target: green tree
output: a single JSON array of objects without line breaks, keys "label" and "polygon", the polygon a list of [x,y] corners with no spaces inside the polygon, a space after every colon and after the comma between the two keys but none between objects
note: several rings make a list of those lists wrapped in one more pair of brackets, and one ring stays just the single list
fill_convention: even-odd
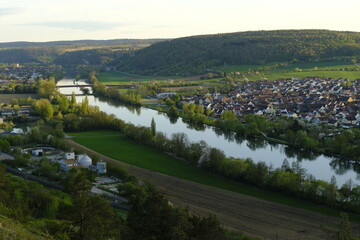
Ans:
[{"label": "green tree", "polygon": [[48,120],[52,118],[54,113],[54,110],[52,105],[48,99],[41,99],[37,101],[34,101],[33,106],[34,109],[43,119]]},{"label": "green tree", "polygon": [[153,137],[157,136],[156,135],[156,124],[154,118],[152,118],[151,125],[151,132]]},{"label": "green tree", "polygon": [[74,109],[75,108],[77,103],[76,98],[75,92],[72,92],[70,103],[70,108]]},{"label": "green tree", "polygon": [[51,96],[52,98],[57,91],[56,83],[54,78],[50,78],[49,80],[41,79],[39,80],[38,85],[38,94],[41,98],[45,98],[50,99]]},{"label": "green tree", "polygon": [[236,121],[237,119],[237,117],[233,111],[226,110],[221,114],[220,118],[221,120],[230,121]]},{"label": "green tree", "polygon": [[82,114],[88,114],[89,112],[89,103],[88,98],[86,95],[85,98],[82,103],[81,106],[80,110]]}]

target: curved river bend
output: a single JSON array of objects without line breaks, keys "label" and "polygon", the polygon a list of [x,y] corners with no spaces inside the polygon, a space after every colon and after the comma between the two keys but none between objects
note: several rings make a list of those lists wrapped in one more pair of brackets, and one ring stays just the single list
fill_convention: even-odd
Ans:
[{"label": "curved river bend", "polygon": [[[217,129],[213,127],[205,126],[196,128],[185,122],[180,118],[175,121],[171,121],[165,114],[146,108],[135,108],[126,106],[97,98],[93,96],[88,96],[89,104],[93,106],[98,106],[100,110],[113,115],[127,122],[133,123],[134,125],[149,126],[153,117],[155,119],[157,131],[161,131],[169,137],[174,133],[182,132],[186,134],[191,142],[196,142],[203,140],[209,145],[223,150],[226,155],[239,158],[251,158],[256,162],[263,161],[275,168],[280,167],[285,159],[289,160],[290,166],[295,161],[300,162],[302,168],[306,169],[308,173],[312,175],[317,179],[321,179],[329,182],[332,176],[336,176],[337,184],[339,187],[349,179],[352,179],[353,183],[360,185],[360,165],[332,157],[321,155],[314,156],[300,151],[295,152],[285,145],[277,144],[270,144],[264,141],[256,141],[238,140],[232,135],[225,135]],[[61,93],[69,95],[73,92],[81,94],[80,87],[58,88]],[[74,85],[74,79],[63,79],[56,85]],[[77,96],[77,101],[81,102],[85,96]],[[77,84],[87,84],[83,81],[78,81]]]}]

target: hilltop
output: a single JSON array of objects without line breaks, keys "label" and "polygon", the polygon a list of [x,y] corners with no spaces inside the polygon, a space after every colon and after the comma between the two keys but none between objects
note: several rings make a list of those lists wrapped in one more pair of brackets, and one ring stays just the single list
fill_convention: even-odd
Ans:
[{"label": "hilltop", "polygon": [[307,62],[323,60],[334,60],[332,59],[355,61],[359,58],[360,52],[360,33],[356,32],[345,32],[322,30],[279,30],[275,31],[257,31],[195,36],[181,38],[159,42],[138,51],[134,55],[130,55],[118,64],[119,69],[122,71],[146,75],[177,75],[188,76],[206,72],[210,70],[215,70],[220,67],[233,65],[262,64],[280,62],[296,62],[300,61]]}]

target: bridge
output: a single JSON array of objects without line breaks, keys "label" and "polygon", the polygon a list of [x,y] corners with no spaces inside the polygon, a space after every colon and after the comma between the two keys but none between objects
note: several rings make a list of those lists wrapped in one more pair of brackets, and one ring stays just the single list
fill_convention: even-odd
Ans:
[{"label": "bridge", "polygon": [[65,85],[57,86],[58,88],[62,88],[77,87],[91,87],[94,85],[90,84],[86,84],[88,85]]},{"label": "bridge", "polygon": [[[104,86],[111,87],[116,87],[129,88],[133,88],[136,86],[133,84],[107,84]],[[64,88],[77,87],[81,88],[82,87],[90,87],[94,86],[91,84],[84,84],[82,85],[61,85],[56,87],[60,88]]]}]

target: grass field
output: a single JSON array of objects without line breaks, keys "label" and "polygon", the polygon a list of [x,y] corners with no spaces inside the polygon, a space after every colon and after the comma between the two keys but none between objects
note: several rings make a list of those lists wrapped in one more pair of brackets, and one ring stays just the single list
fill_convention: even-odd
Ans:
[{"label": "grass field", "polygon": [[[259,71],[256,73],[248,73],[251,71],[255,71],[263,67],[270,66],[272,64],[256,65],[245,65],[227,66],[216,69],[225,72],[241,72],[249,80],[254,81],[262,79],[274,80],[281,79],[313,77],[321,77],[326,78],[330,77],[335,79],[342,78],[347,78],[351,80],[360,79],[360,66],[343,61],[322,61],[318,62],[294,63],[274,69],[263,71]],[[141,82],[146,82],[154,80],[159,81],[170,79],[180,79],[200,84],[196,88],[202,87],[204,88],[222,86],[219,82],[222,78],[202,80],[200,80],[200,76],[196,76],[184,78],[174,77],[157,77],[143,76],[116,71],[110,71],[108,72],[100,73],[98,77],[99,81],[108,84],[125,84]],[[168,87],[165,91],[171,91],[184,90],[184,88],[172,88]],[[188,87],[192,89],[196,87]]]},{"label": "grass field", "polygon": [[109,84],[126,83],[137,82],[141,82],[155,80],[161,80],[159,79],[155,79],[154,77],[142,76],[134,74],[127,73],[116,71],[111,71],[107,72],[103,72],[99,74],[98,79],[101,82]]},{"label": "grass field", "polygon": [[[322,77],[330,77],[335,79],[342,78],[347,78],[353,80],[360,79],[360,70],[360,66],[352,64],[348,62],[342,61],[324,61],[320,62],[294,63],[289,65],[274,69],[259,72],[259,74],[246,74],[250,70],[256,70],[261,67],[267,66],[269,65],[248,65],[230,66],[219,68],[220,71],[229,72],[235,72],[237,71],[245,74],[246,78],[250,80],[257,80],[265,78],[269,80],[276,80],[282,78],[296,78],[315,77],[313,76]],[[296,67],[299,70],[295,71]],[[359,70],[353,70],[358,68]]]},{"label": "grass field", "polygon": [[[337,210],[314,204],[282,195],[274,192],[269,192],[246,185],[240,184],[217,175],[213,174],[191,165],[186,162],[176,159],[155,149],[137,144],[116,132],[106,131],[91,131],[93,132],[71,133],[67,135],[73,136],[74,141],[109,157],[132,165],[184,179],[210,186],[219,188],[255,197],[262,199],[297,207],[333,216],[339,216],[339,211]],[[351,219],[360,221],[360,216],[354,214]]]},{"label": "grass field", "polygon": [[30,97],[36,99],[38,98],[36,94],[0,94],[0,103],[10,104],[13,98],[14,99],[26,98]]}]

